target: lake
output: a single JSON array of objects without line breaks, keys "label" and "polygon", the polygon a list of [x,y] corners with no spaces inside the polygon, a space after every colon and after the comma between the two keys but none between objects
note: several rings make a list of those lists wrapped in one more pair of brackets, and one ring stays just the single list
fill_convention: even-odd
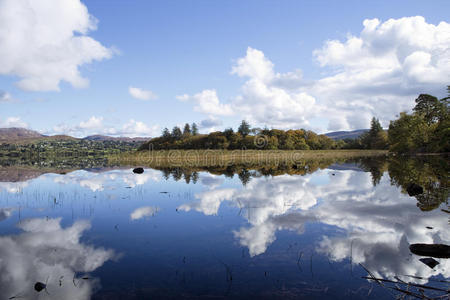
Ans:
[{"label": "lake", "polygon": [[[449,215],[449,170],[448,157],[393,158],[381,157],[337,162],[320,165],[309,163],[288,170],[278,167],[195,170],[179,168],[145,169],[143,174],[135,174],[132,167],[96,168],[58,172],[54,170],[15,166],[0,167],[0,299],[238,299],[392,299],[405,295],[435,297],[445,295],[450,283],[450,261],[445,258],[433,258],[438,264],[432,268],[423,258],[410,252],[409,245],[415,243],[450,244]],[[409,197],[406,188],[413,182],[423,187],[424,193]],[[46,286],[39,291],[35,290],[37,281]],[[362,278],[371,276],[385,281]]]}]

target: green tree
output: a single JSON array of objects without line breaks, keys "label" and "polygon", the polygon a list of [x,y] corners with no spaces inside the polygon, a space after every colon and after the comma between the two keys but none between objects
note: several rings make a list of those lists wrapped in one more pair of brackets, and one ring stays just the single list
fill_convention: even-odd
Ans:
[{"label": "green tree", "polygon": [[424,119],[428,125],[430,125],[437,122],[441,113],[442,107],[442,103],[436,97],[426,94],[420,94],[418,98],[415,100],[416,104],[413,110],[415,113],[421,115]]},{"label": "green tree", "polygon": [[234,135],[234,131],[231,127],[226,129],[225,129],[223,133],[228,140],[231,140],[233,135]]},{"label": "green tree", "polygon": [[244,120],[243,119],[238,129],[238,132],[244,137],[246,137],[250,132],[250,124]]},{"label": "green tree", "polygon": [[168,128],[164,128],[162,133],[162,137],[166,139],[168,139],[172,136],[171,135],[169,131]]},{"label": "green tree", "polygon": [[191,128],[189,124],[187,123],[186,123],[183,130],[183,136],[186,137],[190,136],[191,134]]},{"label": "green tree", "polygon": [[422,152],[425,150],[425,146],[428,142],[428,127],[424,119],[419,115],[414,114],[412,115],[402,112],[397,120],[391,122],[389,126],[388,133],[389,149],[390,151],[403,153],[408,152]]},{"label": "green tree", "polygon": [[171,137],[175,139],[176,140],[177,140],[181,139],[182,135],[182,133],[181,129],[177,126],[173,127],[171,134]]},{"label": "green tree", "polygon": [[196,123],[192,123],[191,130],[193,136],[199,135],[198,134],[198,128]]}]

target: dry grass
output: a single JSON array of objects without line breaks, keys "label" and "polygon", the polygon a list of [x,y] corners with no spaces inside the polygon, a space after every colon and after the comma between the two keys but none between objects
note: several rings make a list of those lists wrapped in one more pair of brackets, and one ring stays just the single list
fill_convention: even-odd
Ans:
[{"label": "dry grass", "polygon": [[157,167],[223,167],[236,165],[259,166],[267,164],[281,164],[292,165],[304,163],[306,161],[338,160],[357,158],[380,156],[387,155],[387,151],[383,150],[311,150],[307,151],[297,150],[294,151],[282,150],[181,150],[166,150],[162,151],[145,151],[129,152],[110,156],[108,159],[110,163],[117,165]]}]

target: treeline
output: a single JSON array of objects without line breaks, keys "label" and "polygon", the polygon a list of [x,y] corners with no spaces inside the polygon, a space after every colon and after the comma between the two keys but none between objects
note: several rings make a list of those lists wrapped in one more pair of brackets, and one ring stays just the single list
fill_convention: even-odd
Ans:
[{"label": "treeline", "polygon": [[391,121],[387,131],[383,130],[377,118],[372,118],[370,130],[356,139],[345,139],[343,144],[336,143],[343,149],[389,149],[389,151],[399,153],[445,153],[450,152],[450,112],[449,108],[450,94],[450,86],[447,86],[448,97],[440,99],[434,96],[426,94],[420,94],[415,101],[416,104],[411,114],[402,112],[397,120]]},{"label": "treeline", "polygon": [[319,135],[311,131],[302,129],[296,130],[263,129],[253,128],[244,119],[236,132],[231,128],[207,134],[199,134],[195,123],[191,125],[186,124],[183,130],[176,126],[170,132],[166,127],[163,131],[162,136],[155,138],[144,144],[138,149],[145,150],[151,149],[156,150],[179,149],[222,149],[226,150],[243,149],[284,150],[323,150],[340,148],[344,142],[336,142],[332,139],[324,135]]},{"label": "treeline", "polygon": [[450,85],[447,89],[449,96],[440,100],[432,95],[422,94],[415,100],[416,104],[411,115],[403,111],[397,120],[391,121],[387,131],[383,129],[378,119],[372,118],[370,130],[355,139],[334,140],[325,135],[317,134],[312,131],[303,129],[293,130],[267,129],[253,128],[244,119],[236,131],[231,128],[206,134],[199,134],[197,124],[185,124],[183,130],[176,125],[171,131],[165,127],[161,136],[152,139],[141,146],[138,150],[203,149],[221,149],[225,150],[244,149],[279,150],[318,150],[341,149],[388,149],[392,152],[403,153],[438,152],[450,152],[450,120],[449,111]]},{"label": "treeline", "polygon": [[435,97],[427,94],[421,94],[415,101],[416,104],[412,114],[402,113],[398,119],[390,122],[388,133],[389,150],[393,152],[405,153],[436,152],[450,152],[450,115],[449,111],[450,91],[450,86],[447,86],[448,97],[441,99]]}]

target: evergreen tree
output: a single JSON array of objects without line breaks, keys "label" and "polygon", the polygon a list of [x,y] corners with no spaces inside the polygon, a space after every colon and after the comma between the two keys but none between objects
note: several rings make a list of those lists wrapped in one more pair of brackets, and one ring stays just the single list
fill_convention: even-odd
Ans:
[{"label": "evergreen tree", "polygon": [[371,121],[371,127],[369,133],[371,137],[375,138],[378,134],[379,132],[383,131],[383,130],[379,121],[379,120],[374,117],[373,117]]},{"label": "evergreen tree", "polygon": [[238,129],[238,132],[244,137],[246,137],[250,132],[250,124],[244,120],[243,119]]},{"label": "evergreen tree", "polygon": [[198,135],[198,128],[196,123],[192,123],[191,130],[192,135],[194,136]]},{"label": "evergreen tree", "polygon": [[173,127],[171,135],[174,139],[178,140],[182,137],[182,133],[181,129],[177,126],[174,126],[176,127]]},{"label": "evergreen tree", "polygon": [[183,136],[185,136],[186,137],[191,135],[191,128],[189,124],[187,123],[186,123],[183,130]]},{"label": "evergreen tree", "polygon": [[164,128],[162,133],[162,137],[166,139],[170,138],[171,136],[170,132],[169,132],[168,128]]}]

